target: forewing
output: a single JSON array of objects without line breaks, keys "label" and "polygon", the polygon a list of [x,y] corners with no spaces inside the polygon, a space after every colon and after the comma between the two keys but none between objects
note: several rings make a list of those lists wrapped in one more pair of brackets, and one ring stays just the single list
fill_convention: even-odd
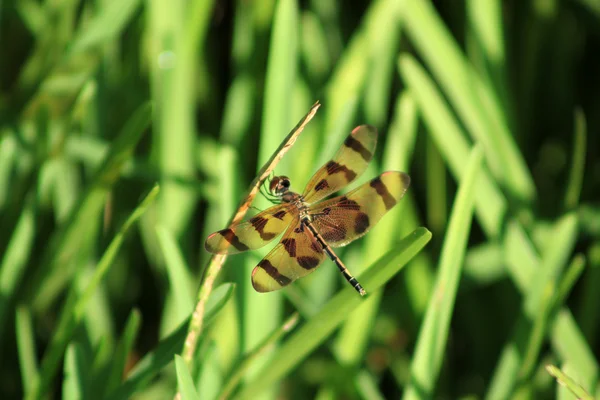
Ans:
[{"label": "forewing", "polygon": [[403,196],[410,184],[410,177],[402,172],[391,171],[386,172],[343,196],[336,197],[314,205],[309,208],[313,219],[313,224],[329,245],[333,247],[343,246],[367,233]]},{"label": "forewing", "polygon": [[205,245],[205,249],[209,252],[217,254],[233,254],[262,247],[268,243],[285,230],[297,214],[297,209],[287,202],[273,207],[259,213],[250,220],[236,224],[226,229],[221,230],[211,234],[206,240]]},{"label": "forewing", "polygon": [[341,147],[337,152],[332,159],[319,169],[311,179],[306,187],[304,195],[305,201],[309,203],[315,202],[341,189],[363,173],[367,167],[372,157],[375,150],[377,139],[377,131],[375,127],[368,125],[362,125],[355,128],[345,140]]},{"label": "forewing", "polygon": [[268,292],[278,290],[288,285],[295,280],[307,275],[314,271],[322,262],[326,256],[321,246],[307,228],[301,229],[299,218],[296,218],[287,230],[279,244],[275,247],[265,257],[254,269],[252,273],[252,282],[254,289],[258,292]]}]

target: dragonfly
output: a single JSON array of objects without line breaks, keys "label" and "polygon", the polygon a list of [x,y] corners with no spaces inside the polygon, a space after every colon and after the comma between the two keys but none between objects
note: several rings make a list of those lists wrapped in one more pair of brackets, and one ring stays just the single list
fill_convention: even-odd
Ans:
[{"label": "dragonfly", "polygon": [[319,169],[310,180],[302,194],[290,190],[291,182],[287,176],[275,176],[268,183],[264,194],[274,205],[244,222],[240,222],[209,235],[205,243],[206,251],[216,254],[234,254],[263,247],[284,232],[280,241],[258,264],[253,270],[251,276],[253,288],[262,293],[278,290],[311,273],[329,256],[345,278],[362,297],[367,292],[335,253],[333,248],[342,247],[366,234],[389,211],[401,200],[410,184],[410,178],[405,172],[393,171],[385,172],[344,195],[325,199],[349,184],[364,172],[373,157],[377,141],[377,129],[369,125],[361,125],[352,130],[332,159]]}]

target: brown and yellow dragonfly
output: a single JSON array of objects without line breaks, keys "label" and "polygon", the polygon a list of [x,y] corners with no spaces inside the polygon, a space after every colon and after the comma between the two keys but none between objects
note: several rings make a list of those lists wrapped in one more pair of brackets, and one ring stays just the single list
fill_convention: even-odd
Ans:
[{"label": "brown and yellow dragonfly", "polygon": [[332,159],[316,172],[301,195],[290,190],[290,179],[285,176],[277,176],[271,179],[267,191],[267,196],[275,205],[259,213],[247,221],[238,223],[210,235],[205,242],[206,251],[218,254],[233,254],[263,247],[284,231],[282,239],[252,271],[252,285],[257,292],[267,292],[281,289],[294,281],[311,273],[329,256],[352,286],[363,296],[367,293],[331,248],[344,246],[367,233],[403,196],[410,184],[410,177],[403,172],[391,171],[386,172],[346,194],[323,201],[319,201],[343,188],[364,172],[373,156],[377,140],[377,130],[373,126],[362,125],[353,130]]}]

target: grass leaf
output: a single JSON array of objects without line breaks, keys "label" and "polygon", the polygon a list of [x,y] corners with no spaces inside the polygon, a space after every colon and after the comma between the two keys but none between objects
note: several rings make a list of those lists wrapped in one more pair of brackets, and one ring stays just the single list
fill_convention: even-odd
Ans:
[{"label": "grass leaf", "polygon": [[481,148],[476,146],[471,152],[455,201],[441,255],[438,277],[430,298],[424,321],[417,342],[411,365],[411,374],[410,383],[404,393],[403,399],[413,399],[434,397],[434,390],[444,357],[451,319],[453,314],[456,294],[460,280],[462,266],[470,231],[474,205],[475,192],[478,176],[482,166],[483,153]]},{"label": "grass leaf", "polygon": [[177,376],[178,388],[180,393],[183,400],[199,400],[200,398],[196,390],[191,376],[187,366],[182,357],[176,354],[175,357],[175,363]]}]

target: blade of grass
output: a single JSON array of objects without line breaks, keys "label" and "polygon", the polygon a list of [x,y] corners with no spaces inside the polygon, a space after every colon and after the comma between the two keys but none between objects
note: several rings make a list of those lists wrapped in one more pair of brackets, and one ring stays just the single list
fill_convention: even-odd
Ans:
[{"label": "blade of grass", "polygon": [[16,338],[23,392],[26,396],[31,391],[33,382],[38,379],[39,371],[37,360],[36,347],[32,322],[32,318],[30,310],[25,306],[19,306],[16,310]]},{"label": "blade of grass", "polygon": [[369,12],[373,14],[366,22],[366,33],[367,39],[370,44],[369,59],[369,66],[365,80],[368,84],[365,88],[363,107],[365,116],[369,124],[382,128],[387,119],[388,111],[390,107],[390,100],[392,81],[394,74],[394,67],[397,55],[397,50],[401,37],[401,16],[400,9],[405,3],[392,0],[380,0],[372,3]]},{"label": "blade of grass", "polygon": [[338,114],[337,119],[330,130],[325,131],[325,137],[322,150],[317,158],[317,162],[314,166],[315,169],[325,164],[332,156],[339,147],[341,143],[351,130],[358,107],[358,97],[356,96],[349,97],[341,108]]},{"label": "blade of grass", "polygon": [[31,192],[27,197],[16,226],[13,231],[0,265],[0,343],[3,343],[4,329],[6,326],[6,319],[11,308],[11,303],[23,277],[34,244],[36,223],[35,219],[37,206],[35,199],[35,192]]},{"label": "blade of grass", "polygon": [[121,381],[124,374],[127,361],[130,356],[141,326],[141,313],[135,308],[130,314],[117,347],[114,355],[110,364],[110,369],[109,376],[103,388],[102,392],[104,396],[108,395],[112,391],[117,388]]},{"label": "blade of grass", "polygon": [[368,53],[368,42],[366,36],[363,31],[360,29],[355,32],[347,46],[328,82],[325,93],[327,107],[326,110],[326,116],[323,131],[327,133],[336,131],[336,125],[341,114],[351,100],[359,98],[365,81],[368,65],[368,57],[364,56]]},{"label": "blade of grass", "polygon": [[[341,323],[352,315],[352,311],[361,303],[361,298],[357,295],[351,286],[346,286],[324,306],[317,315],[312,318],[285,341],[263,367],[260,373],[255,376],[236,397],[243,399],[250,398],[261,393],[284,377],[313,350],[325,340]],[[395,248],[382,256],[379,260],[359,276],[359,280],[368,291],[374,293],[387,282],[397,274],[399,270],[419,252],[431,238],[431,233],[424,228],[419,228],[399,242]]]},{"label": "blade of grass", "polygon": [[427,209],[427,225],[433,234],[439,234],[444,232],[447,218],[447,189],[446,168],[442,158],[435,144],[431,138],[427,138],[425,147],[426,177],[426,191],[427,195],[426,199]]},{"label": "blade of grass", "polygon": [[569,265],[565,272],[561,277],[560,283],[557,287],[557,292],[555,298],[554,297],[556,304],[552,305],[554,313],[558,310],[557,304],[561,304],[565,302],[573,287],[580,277],[584,270],[586,261],[584,256],[581,254],[576,254]]},{"label": "blade of grass", "polygon": [[464,274],[466,279],[475,285],[480,286],[487,285],[497,281],[506,276],[505,266],[502,261],[503,255],[503,248],[496,243],[487,242],[480,245],[470,247],[465,257]]},{"label": "blade of grass", "polygon": [[[448,109],[431,81],[423,70],[411,56],[404,55],[399,58],[399,67],[401,76],[409,87],[417,102],[423,115],[425,123],[432,137],[454,176],[461,177],[464,170],[464,161],[468,155],[470,146],[462,131]],[[498,189],[494,184],[488,172],[484,169],[477,184],[478,188],[476,192],[476,212],[479,221],[487,234],[493,238],[497,238],[500,234],[507,207],[506,201]]]},{"label": "blade of grass", "polygon": [[194,385],[193,380],[188,369],[186,364],[180,355],[174,354],[175,363],[177,376],[178,390],[183,400],[198,400],[200,399]]},{"label": "blade of grass", "polygon": [[550,328],[552,347],[558,355],[563,363],[569,363],[572,367],[581,381],[586,387],[593,388],[598,384],[599,372],[598,362],[595,358],[593,353],[582,332],[578,328],[572,315],[568,309],[564,308],[558,313]]},{"label": "blade of grass", "polygon": [[84,52],[93,47],[96,47],[113,39],[125,28],[140,5],[140,0],[115,0],[104,3],[103,7],[96,8],[98,11],[94,17],[85,24],[77,35],[70,48],[70,53],[73,54]]},{"label": "blade of grass", "polygon": [[[526,290],[521,314],[514,328],[512,337],[505,345],[486,397],[490,399],[502,399],[511,394],[521,380],[527,380],[532,373],[544,338],[545,323],[549,317],[550,287],[555,287],[558,277],[573,249],[577,232],[577,219],[575,213],[570,213],[557,222],[555,226],[549,243],[545,246],[540,267],[536,271]],[[537,317],[538,323],[539,331],[535,331]]]},{"label": "blade of grass", "polygon": [[434,398],[435,387],[440,371],[443,359],[456,297],[473,216],[474,201],[478,176],[482,168],[483,150],[476,145],[471,152],[461,181],[451,215],[447,233],[443,244],[438,275],[417,341],[416,348],[411,364],[411,377],[410,382],[403,395],[403,399]]},{"label": "blade of grass", "polygon": [[[148,384],[173,360],[173,355],[181,350],[185,342],[189,323],[189,319],[183,323],[171,334],[160,341],[157,346],[143,357],[130,372],[125,381],[105,398],[113,400],[130,399],[135,393],[147,388]],[[212,292],[206,304],[206,311],[203,316],[204,320],[204,326],[207,326],[216,316],[221,311],[232,295],[235,285],[228,283],[220,286]]]},{"label": "blade of grass", "polygon": [[20,152],[14,132],[5,128],[6,129],[0,129],[0,210],[4,211],[11,194],[10,188],[12,183],[13,175],[12,177],[13,170]]},{"label": "blade of grass", "polygon": [[380,391],[376,383],[374,377],[370,373],[365,370],[361,370],[357,375],[357,381],[356,386],[359,393],[364,399],[377,400],[384,400],[385,398],[383,394]]},{"label": "blade of grass", "polygon": [[171,291],[174,295],[177,314],[176,318],[173,326],[177,326],[189,316],[193,309],[193,292],[189,282],[194,282],[190,275],[188,267],[172,233],[164,226],[160,225],[156,227],[157,237],[165,260],[165,264],[171,287]]},{"label": "blade of grass", "polygon": [[221,363],[219,351],[216,344],[211,337],[210,343],[201,350],[202,358],[202,362],[199,370],[195,377],[196,386],[198,389],[198,394],[201,399],[216,399],[223,386],[224,374]]},{"label": "blade of grass", "polygon": [[564,202],[564,207],[569,210],[574,208],[578,205],[582,187],[585,164],[586,144],[586,119],[582,109],[578,108],[575,111],[575,117],[573,141],[572,161]]},{"label": "blade of grass", "polygon": [[[387,170],[392,169],[408,171],[411,164],[418,132],[418,108],[414,96],[406,89],[400,96],[397,105],[394,118],[391,123],[382,167]],[[420,253],[415,258],[406,268],[403,281],[411,311],[418,321],[424,314],[431,289],[433,285],[433,274],[430,262],[425,253]],[[404,234],[422,224],[420,220],[412,191],[408,191],[402,202],[402,220],[399,233]],[[390,223],[383,221],[377,225]],[[399,153],[394,149],[403,149]]]},{"label": "blade of grass", "polygon": [[273,146],[280,141],[281,134],[287,131],[292,120],[291,109],[291,95],[296,77],[298,58],[298,36],[299,32],[298,17],[298,6],[295,0],[281,0],[277,5],[275,12],[266,73],[265,90],[262,118],[263,119],[259,147],[259,166],[271,157]]},{"label": "blade of grass", "polygon": [[86,307],[90,299],[112,265],[128,231],[133,226],[154,200],[158,193],[158,186],[155,186],[129,217],[115,236],[99,261],[93,277],[79,299],[68,301],[63,310],[56,330],[44,355],[41,365],[41,371],[39,379],[34,382],[31,394],[28,398],[34,399],[45,393],[56,372],[60,360],[68,343],[86,311]]},{"label": "blade of grass", "polygon": [[596,242],[590,246],[588,253],[589,267],[585,278],[582,283],[583,287],[581,290],[581,300],[578,309],[578,319],[581,329],[589,344],[593,348],[599,343],[598,332],[600,328],[600,313],[597,312],[597,288],[600,287],[600,242]]},{"label": "blade of grass", "polygon": [[241,381],[247,370],[255,361],[260,355],[269,349],[274,347],[279,340],[287,333],[294,329],[299,320],[299,315],[295,313],[286,320],[286,321],[260,344],[254,349],[246,355],[242,361],[238,365],[234,372],[231,373],[228,381],[224,384],[221,392],[218,398],[224,400],[230,398],[233,391]]},{"label": "blade of grass", "polygon": [[188,43],[192,38],[191,32],[187,31],[187,19],[197,18],[201,16],[189,14],[188,6],[194,7],[195,2],[168,2],[154,0],[147,2],[147,13],[150,48],[148,54],[150,58],[152,98],[156,108],[153,118],[153,146],[152,150],[157,168],[161,171],[161,194],[157,203],[156,217],[159,223],[169,229],[178,239],[188,225],[196,200],[196,195],[190,188],[171,178],[194,179],[195,169],[194,158],[195,131],[194,126],[197,83],[195,53],[197,46],[190,48]]},{"label": "blade of grass", "polygon": [[87,398],[90,396],[88,379],[90,374],[89,367],[91,363],[83,347],[80,343],[75,342],[68,345],[65,355],[64,366],[63,399]]},{"label": "blade of grass", "polygon": [[302,57],[306,66],[308,78],[313,82],[322,83],[328,73],[331,69],[332,59],[327,47],[327,39],[323,25],[316,14],[311,11],[304,11],[302,15],[301,30],[301,43]]},{"label": "blade of grass", "polygon": [[496,178],[517,198],[526,202],[531,202],[535,196],[535,189],[532,178],[508,128],[506,118],[492,90],[486,86],[473,68],[468,64],[456,43],[431,4],[423,0],[408,1],[405,8],[406,31],[417,50],[423,58],[462,119],[473,139],[481,142],[485,151],[487,163]]},{"label": "blade of grass", "polygon": [[503,5],[501,1],[497,0],[485,2],[481,2],[476,0],[468,0],[466,4],[467,17],[469,21],[469,26],[471,33],[471,39],[475,42],[477,51],[481,54],[483,65],[479,66],[478,70],[499,99],[499,106],[504,110],[509,118],[511,111],[509,108],[510,102],[508,90],[509,86],[507,82],[505,44],[503,20]]},{"label": "blade of grass", "polygon": [[556,367],[552,365],[547,365],[546,368],[549,374],[553,376],[557,381],[557,383],[568,388],[577,399],[586,400],[593,400],[592,396],[591,396],[580,386],[571,378]]}]

